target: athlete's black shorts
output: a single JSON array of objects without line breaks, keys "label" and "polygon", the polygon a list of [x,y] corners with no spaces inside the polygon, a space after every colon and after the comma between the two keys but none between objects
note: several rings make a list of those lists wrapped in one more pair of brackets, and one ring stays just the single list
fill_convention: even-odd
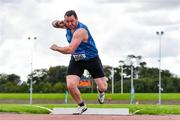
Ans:
[{"label": "athlete's black shorts", "polygon": [[76,75],[80,77],[81,77],[85,69],[88,70],[88,71],[91,75],[93,78],[97,78],[104,77],[104,73],[102,64],[100,59],[98,55],[97,57],[87,60],[85,60],[75,61],[73,57],[71,57],[71,58],[68,69],[67,75]]}]

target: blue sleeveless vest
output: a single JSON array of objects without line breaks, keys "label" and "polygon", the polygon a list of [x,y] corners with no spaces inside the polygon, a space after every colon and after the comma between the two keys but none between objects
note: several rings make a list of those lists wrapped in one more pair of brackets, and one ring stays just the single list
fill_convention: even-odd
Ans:
[{"label": "blue sleeveless vest", "polygon": [[[85,42],[81,42],[77,49],[75,51],[72,55],[74,57],[76,55],[84,55],[80,57],[79,60],[88,60],[90,59],[98,56],[98,51],[95,44],[94,40],[91,35],[86,25],[85,25],[80,22],[78,22],[78,24],[75,30],[75,31],[80,28],[83,28],[87,31],[88,35],[88,40],[85,44]],[[70,43],[72,41],[73,33],[71,33],[71,30],[67,28],[66,31],[66,37],[68,42]]]}]

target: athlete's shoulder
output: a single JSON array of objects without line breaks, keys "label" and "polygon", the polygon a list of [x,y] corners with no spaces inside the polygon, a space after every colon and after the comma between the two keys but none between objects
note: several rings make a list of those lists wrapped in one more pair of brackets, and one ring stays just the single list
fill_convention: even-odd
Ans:
[{"label": "athlete's shoulder", "polygon": [[87,30],[83,28],[79,28],[73,33],[76,35],[86,35],[87,34]]},{"label": "athlete's shoulder", "polygon": [[78,22],[78,24],[79,28],[83,28],[88,29],[88,28],[84,23],[80,22]]}]

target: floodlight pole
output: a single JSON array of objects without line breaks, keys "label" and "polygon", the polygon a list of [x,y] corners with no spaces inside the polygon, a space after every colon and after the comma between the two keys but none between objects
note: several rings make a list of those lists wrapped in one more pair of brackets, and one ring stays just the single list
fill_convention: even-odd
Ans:
[{"label": "floodlight pole", "polygon": [[[33,87],[33,83],[32,85],[33,81],[33,43],[32,45],[32,50],[30,51],[32,51],[31,55],[32,53],[31,58],[31,64],[30,62],[31,69],[31,73],[30,86],[30,90],[29,88],[30,92],[30,98],[29,103],[32,104],[32,99]],[[34,40],[38,39],[36,38],[38,37],[33,37]],[[28,37],[29,40],[31,40],[31,37]]]},{"label": "floodlight pole", "polygon": [[159,31],[161,32],[157,31],[156,33],[159,37],[159,86],[158,84],[159,90],[159,97],[158,104],[161,105],[161,88],[162,90],[161,85],[161,38],[164,33],[163,31]]},{"label": "floodlight pole", "polygon": [[113,66],[111,71],[112,77],[112,94],[114,94],[114,68]]},{"label": "floodlight pole", "polygon": [[131,64],[131,97],[130,104],[134,104],[134,91],[135,93],[134,87],[133,74],[134,73],[133,70],[133,64]]},{"label": "floodlight pole", "polygon": [[123,74],[123,69],[124,61],[122,60],[119,61],[121,70],[120,74],[121,76],[121,94],[123,94],[123,77],[124,79]]},{"label": "floodlight pole", "polygon": [[121,94],[123,94],[123,64],[121,67]]},{"label": "floodlight pole", "polygon": [[33,78],[33,73],[32,75],[33,71],[32,62],[31,60],[31,74],[30,87],[30,104],[32,104],[32,92],[33,94],[32,90],[33,92],[33,86],[32,88],[33,84],[32,86]]}]

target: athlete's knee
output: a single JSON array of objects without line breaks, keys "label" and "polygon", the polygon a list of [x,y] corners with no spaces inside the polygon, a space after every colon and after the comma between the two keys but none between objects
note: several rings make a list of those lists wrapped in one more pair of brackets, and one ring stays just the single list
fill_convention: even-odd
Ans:
[{"label": "athlete's knee", "polygon": [[98,89],[103,92],[105,92],[107,89],[107,85],[102,85],[102,84],[98,86]]},{"label": "athlete's knee", "polygon": [[75,88],[75,84],[71,81],[67,80],[66,83],[68,90]]},{"label": "athlete's knee", "polygon": [[108,86],[107,82],[105,82],[103,86],[102,90],[105,91],[107,90]]},{"label": "athlete's knee", "polygon": [[69,75],[67,76],[66,77],[66,81],[67,89],[69,90],[73,90],[77,88],[77,82],[79,81],[79,77],[73,75]]},{"label": "athlete's knee", "polygon": [[106,91],[108,87],[107,80],[108,79],[104,78],[101,84],[98,86],[99,90],[105,92]]},{"label": "athlete's knee", "polygon": [[76,86],[74,82],[70,80],[67,79],[66,81],[66,85],[68,90],[73,90]]}]

